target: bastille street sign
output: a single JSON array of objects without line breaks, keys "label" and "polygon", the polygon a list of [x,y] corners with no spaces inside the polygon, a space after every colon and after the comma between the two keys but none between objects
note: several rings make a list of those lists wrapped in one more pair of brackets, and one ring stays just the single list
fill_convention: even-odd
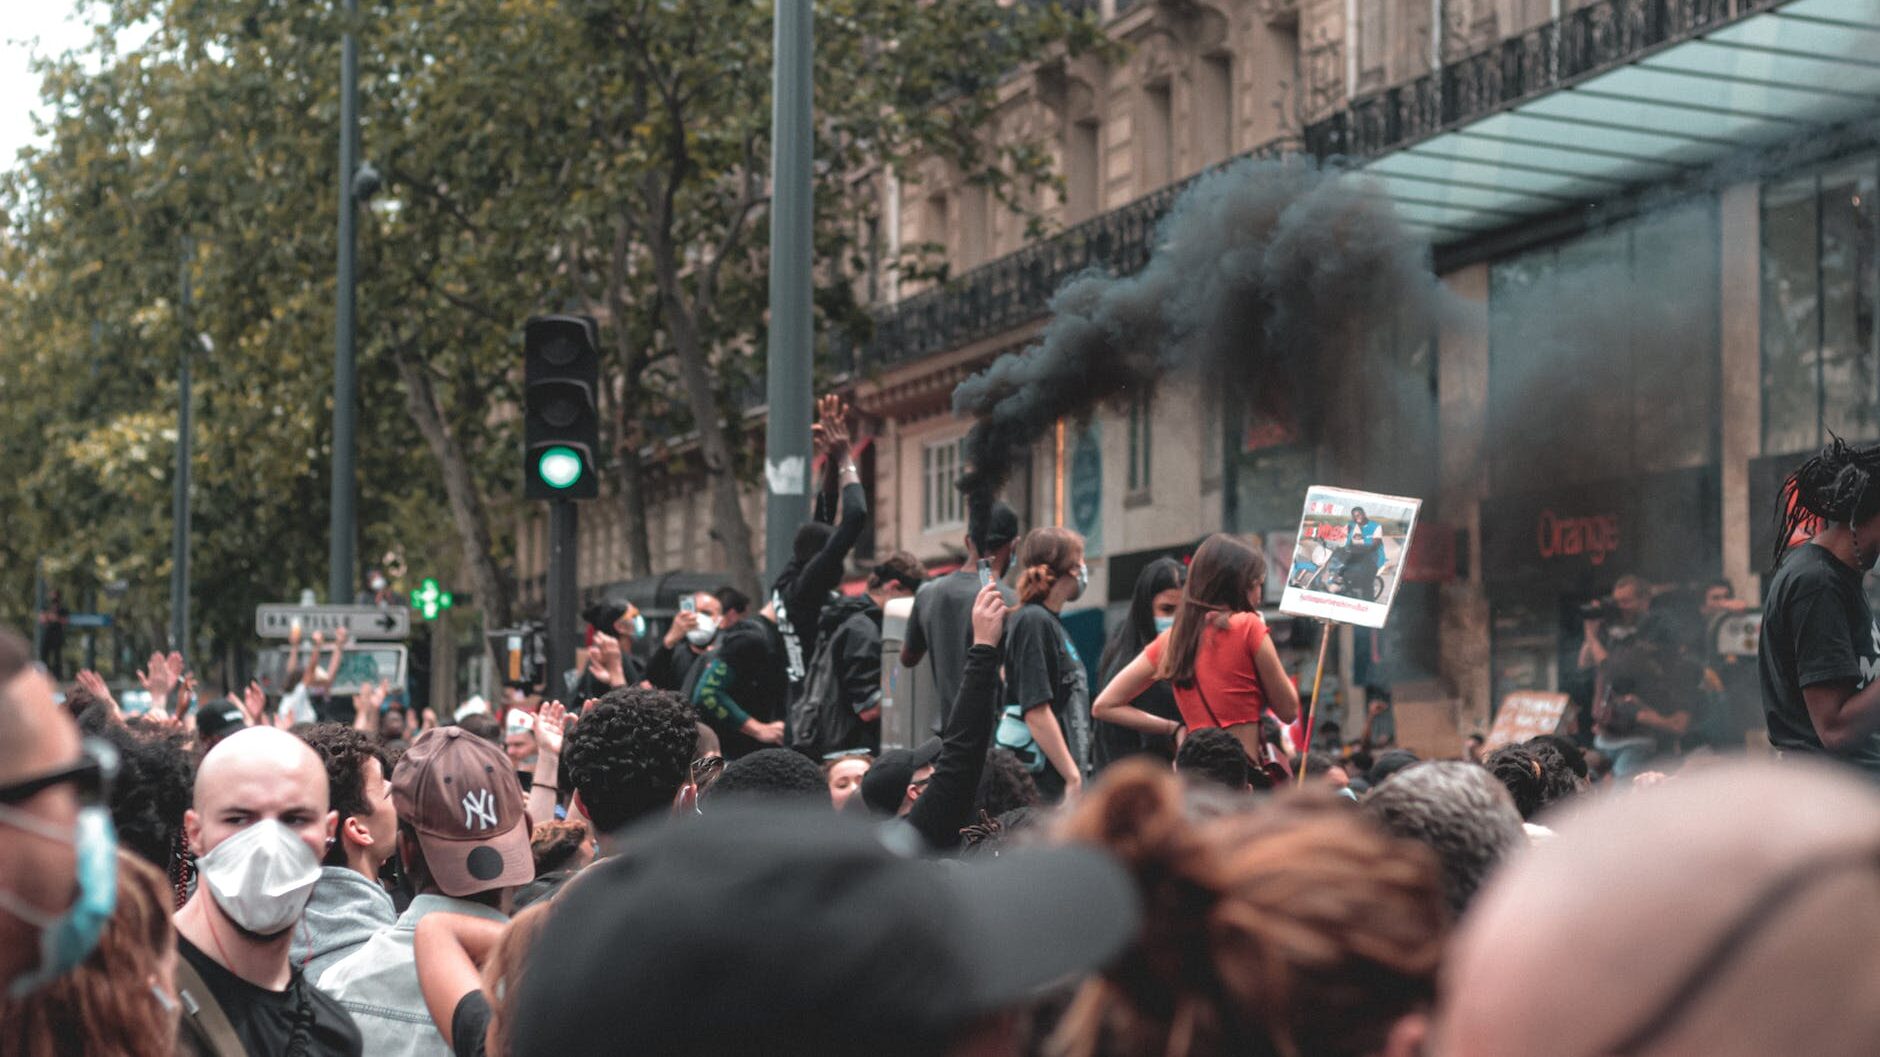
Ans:
[{"label": "bastille street sign", "polygon": [[403,606],[382,607],[373,605],[327,605],[305,606],[292,603],[273,603],[257,605],[255,627],[259,638],[288,639],[296,619],[300,623],[304,641],[310,641],[313,632],[323,632],[329,637],[344,626],[351,638],[361,640],[387,640],[408,638],[410,628],[409,610]]}]

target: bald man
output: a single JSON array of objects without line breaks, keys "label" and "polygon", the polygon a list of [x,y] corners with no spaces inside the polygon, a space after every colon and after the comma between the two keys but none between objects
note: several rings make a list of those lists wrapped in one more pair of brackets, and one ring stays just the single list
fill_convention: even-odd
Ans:
[{"label": "bald man", "polygon": [[[99,801],[98,766],[83,753],[78,731],[66,713],[55,703],[51,681],[32,661],[29,645],[19,636],[0,629],[0,990],[39,986],[72,966],[42,962],[42,942],[66,917],[83,913],[78,898],[108,916],[115,887],[115,866],[111,847],[102,850],[102,861],[111,865],[102,891],[78,893],[77,849],[87,841],[114,845],[109,824],[81,833],[80,808]],[[93,928],[84,949],[64,952],[61,963],[82,958],[99,935]]]},{"label": "bald man", "polygon": [[199,883],[193,896],[176,915],[180,956],[178,990],[184,997],[184,1050],[212,1053],[218,1015],[225,1017],[236,1038],[250,1055],[287,1053],[301,1042],[308,1057],[357,1057],[362,1051],[361,1035],[346,1010],[310,984],[288,958],[293,931],[320,872],[319,863],[337,826],[337,815],[329,809],[327,778],[322,760],[300,738],[273,728],[252,726],[230,736],[211,749],[198,768],[193,806],[184,816],[185,839],[198,858]]},{"label": "bald man", "polygon": [[1855,778],[1807,764],[1735,763],[1690,773],[1651,789],[1600,798],[1561,817],[1553,840],[1523,855],[1490,884],[1465,921],[1444,980],[1435,1057],[1494,1057],[1540,1053],[1556,1057],[1760,1057],[1778,1054],[1867,1057],[1880,1052],[1880,795]]}]

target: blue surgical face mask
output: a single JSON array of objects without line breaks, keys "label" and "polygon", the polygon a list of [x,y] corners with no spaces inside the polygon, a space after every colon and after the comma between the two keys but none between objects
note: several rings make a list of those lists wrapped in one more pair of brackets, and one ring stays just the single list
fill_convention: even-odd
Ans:
[{"label": "blue surgical face mask", "polygon": [[1172,627],[1174,622],[1174,616],[1153,616],[1153,624],[1155,631],[1159,634],[1169,631]]},{"label": "blue surgical face mask", "polygon": [[19,977],[12,983],[9,994],[16,999],[39,989],[77,967],[96,946],[115,907],[117,874],[115,833],[108,809],[101,805],[82,808],[70,835],[29,813],[0,804],[0,822],[75,847],[75,878],[78,891],[70,907],[62,913],[50,914],[23,901],[12,892],[0,889],[0,909],[39,929],[39,958],[36,967]]},{"label": "blue surgical face mask", "polygon": [[631,621],[631,634],[636,639],[640,639],[645,637],[647,630],[647,621],[643,614],[636,612]]}]

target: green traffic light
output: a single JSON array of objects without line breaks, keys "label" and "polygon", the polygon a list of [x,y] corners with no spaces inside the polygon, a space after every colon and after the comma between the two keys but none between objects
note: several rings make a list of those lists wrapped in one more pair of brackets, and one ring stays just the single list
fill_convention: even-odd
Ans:
[{"label": "green traffic light", "polygon": [[578,453],[569,447],[555,446],[547,449],[539,456],[537,471],[541,480],[550,487],[557,489],[568,489],[579,481],[583,473],[582,461]]}]

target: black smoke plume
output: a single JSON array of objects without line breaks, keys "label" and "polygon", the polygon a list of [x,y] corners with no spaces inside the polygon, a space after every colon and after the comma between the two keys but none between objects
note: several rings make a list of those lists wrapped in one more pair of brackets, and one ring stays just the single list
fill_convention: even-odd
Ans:
[{"label": "black smoke plume", "polygon": [[1066,282],[1050,303],[1051,319],[1036,345],[1002,358],[955,388],[953,410],[979,418],[967,437],[962,481],[970,510],[982,509],[1009,477],[1018,458],[1061,417],[1074,417],[1178,370],[1199,371],[1208,384],[1223,386],[1230,399],[1276,409],[1290,404],[1297,422],[1310,410],[1319,361],[1335,356],[1378,327],[1432,325],[1444,297],[1429,264],[1427,247],[1399,222],[1389,201],[1362,177],[1300,157],[1278,161],[1245,161],[1203,177],[1180,197],[1158,229],[1156,250],[1143,270],[1124,278],[1090,272]]}]

